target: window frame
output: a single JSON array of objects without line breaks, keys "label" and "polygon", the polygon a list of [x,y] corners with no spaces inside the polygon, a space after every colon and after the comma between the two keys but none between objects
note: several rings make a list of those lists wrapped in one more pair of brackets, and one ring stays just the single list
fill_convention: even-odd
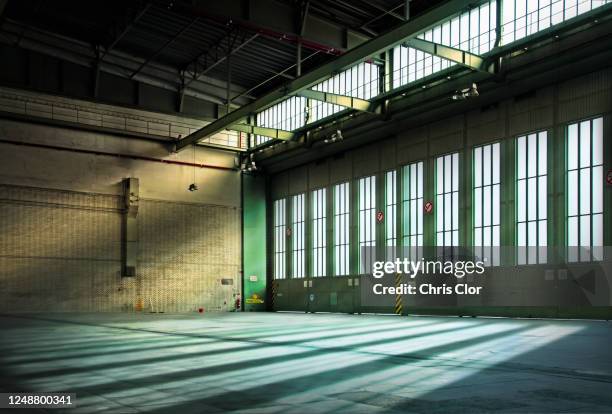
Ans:
[{"label": "window frame", "polygon": [[[333,276],[347,276],[351,274],[351,251],[350,247],[351,223],[351,188],[350,181],[343,182],[334,184],[332,188],[333,196],[333,252]],[[338,212],[338,205],[346,207],[340,212]],[[344,194],[339,195],[337,190],[343,188]],[[344,234],[340,234],[339,223],[342,223],[342,229]],[[342,203],[336,202],[343,198]],[[341,261],[341,253],[343,257]]]},{"label": "window frame", "polygon": [[[423,212],[425,196],[425,188],[426,160],[416,160],[401,167],[402,176],[401,201],[401,218],[402,222],[401,235],[401,243],[403,250],[403,256],[413,260],[421,260],[423,256],[423,250],[425,234],[424,223],[425,216]],[[412,197],[412,170],[413,165],[416,173],[415,181],[416,189],[416,197]],[[412,209],[414,209],[416,221],[415,227],[416,233],[412,232],[413,226]],[[411,242],[416,239],[416,244]]]},{"label": "window frame", "polygon": [[[273,271],[273,279],[278,280],[282,280],[287,279],[287,262],[286,258],[287,254],[287,196],[273,201],[273,252],[274,256]],[[281,211],[279,211],[280,205],[282,205]]]},{"label": "window frame", "polygon": [[[482,260],[486,266],[499,266],[501,262],[500,252],[501,248],[502,216],[501,218],[502,178],[501,162],[502,158],[502,143],[499,139],[472,147],[471,183],[472,211],[472,245],[475,255]],[[485,224],[487,214],[485,208],[487,204],[485,194],[489,188],[489,217],[488,224]],[[480,149],[480,173],[479,184],[477,178],[477,153]],[[489,148],[489,165],[485,167],[485,148]],[[494,173],[495,157],[495,150],[497,146],[497,174]],[[489,180],[488,185],[485,181],[487,168],[490,168]],[[480,210],[477,209],[478,191],[480,189]],[[485,239],[485,230],[489,227],[488,245]],[[477,244],[477,233],[479,229],[481,244]],[[477,211],[480,211],[480,225],[477,224]],[[497,200],[495,200],[495,190],[497,186]],[[497,175],[497,182],[495,182],[495,175]],[[497,215],[497,223],[495,219]]]},{"label": "window frame", "polygon": [[[291,213],[290,217],[291,227],[291,244],[290,248],[291,258],[291,264],[290,279],[302,279],[306,277],[306,217],[306,193],[298,193],[290,196],[291,202]],[[301,206],[296,207],[296,199],[300,201]]]},{"label": "window frame", "polygon": [[[450,248],[454,251],[461,244],[460,235],[460,216],[459,211],[460,207],[461,185],[461,156],[462,150],[439,155],[434,157],[434,187],[433,189],[435,201],[434,232],[434,244],[438,249],[442,249],[443,256],[446,256],[445,250]],[[447,157],[450,157],[450,171],[451,187],[450,192],[446,190],[446,170],[445,165]],[[450,216],[450,229],[446,229],[446,195],[450,194],[450,203],[451,207]],[[442,192],[438,193],[438,161],[443,159],[442,170],[443,176],[442,187]],[[439,230],[439,216],[441,215],[443,219],[443,225],[442,230]],[[450,232],[450,244],[446,244],[446,234]],[[440,245],[438,239],[440,233],[442,233],[443,241]],[[453,158],[456,154],[456,171],[455,171]],[[456,191],[454,188],[454,176],[457,180]],[[454,194],[456,194],[456,200],[454,200]],[[442,202],[439,201],[442,196]],[[454,239],[456,234],[456,242]]]},{"label": "window frame", "polygon": [[[358,247],[359,269],[358,274],[363,275],[368,274],[369,269],[366,269],[367,264],[371,266],[376,257],[377,235],[376,221],[377,203],[377,175],[373,174],[366,176],[357,178],[358,212]],[[367,203],[365,193],[362,199],[362,181],[364,192],[366,189],[366,184],[369,180],[368,186]],[[367,256],[363,257],[363,248],[367,248]],[[366,223],[367,227],[363,228]]]},{"label": "window frame", "polygon": [[[565,163],[565,232],[566,261],[570,263],[576,263],[595,262],[603,260],[603,249],[605,236],[603,227],[605,218],[605,180],[604,176],[605,154],[605,122],[604,113],[593,116],[565,123],[565,145],[564,149]],[[581,165],[581,133],[581,127],[584,122],[589,122],[589,163],[586,167]],[[582,206],[581,202],[582,198],[581,189],[583,185],[581,177],[581,170],[589,170],[589,213],[581,213]],[[599,120],[601,124],[601,147],[600,163],[593,164],[594,147],[593,136],[594,122]],[[570,168],[569,162],[570,128],[574,124],[577,130],[576,143],[576,168]],[[570,214],[570,194],[572,186],[569,176],[572,171],[576,171],[576,214]],[[599,184],[601,211],[593,212],[593,194],[597,179],[594,173],[595,168],[600,170]],[[581,230],[582,220],[588,216],[589,226],[589,246],[581,244],[582,234]],[[578,244],[576,246],[570,245],[570,222],[572,218],[576,218],[577,229],[576,234]],[[594,245],[594,229],[601,229],[601,245]],[[600,216],[601,225],[594,224],[594,216]]]},{"label": "window frame", "polygon": [[[315,277],[324,277],[328,276],[327,271],[327,206],[328,192],[326,187],[321,188],[310,190],[310,199],[311,215],[310,220],[311,226],[312,244],[310,250],[310,259],[311,267],[310,276]],[[322,258],[322,263],[318,265],[317,258]]]},{"label": "window frame", "polygon": [[[550,131],[546,129],[529,131],[514,137],[515,153],[515,169],[516,173],[514,182],[515,200],[515,218],[514,222],[515,232],[515,243],[517,255],[515,260],[517,265],[535,265],[548,263],[548,230],[550,225],[550,219],[548,214],[549,164]],[[520,177],[520,141],[525,138],[525,154],[524,158],[525,170],[525,177]],[[525,182],[523,187],[525,196],[524,209],[524,220],[521,219],[521,182]],[[530,219],[530,199],[530,194],[536,194],[534,205],[535,209],[534,218]],[[535,157],[530,161],[530,136],[535,136]],[[540,140],[540,135],[544,133],[546,152],[545,156],[541,159],[540,154],[542,150]],[[534,223],[535,239],[535,244],[530,244],[531,223]],[[521,225],[524,225],[524,241],[521,245]],[[534,180],[535,188],[530,192],[529,180]],[[530,175],[530,167],[533,163],[536,175]],[[541,160],[545,161],[544,173],[542,173]],[[542,181],[545,187],[545,191],[541,192]],[[542,209],[542,204],[546,205]],[[543,222],[544,229],[541,228]]]}]

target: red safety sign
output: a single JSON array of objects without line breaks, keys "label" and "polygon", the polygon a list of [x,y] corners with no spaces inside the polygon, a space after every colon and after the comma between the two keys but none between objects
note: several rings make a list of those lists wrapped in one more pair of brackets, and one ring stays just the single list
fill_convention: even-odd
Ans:
[{"label": "red safety sign", "polygon": [[606,177],[606,181],[608,185],[612,185],[612,170],[609,170]]},{"label": "red safety sign", "polygon": [[376,219],[379,223],[383,221],[384,219],[384,215],[383,211],[377,211],[376,215]]},{"label": "red safety sign", "polygon": [[433,210],[433,203],[431,201],[427,201],[424,205],[424,209],[425,213],[430,214]]}]

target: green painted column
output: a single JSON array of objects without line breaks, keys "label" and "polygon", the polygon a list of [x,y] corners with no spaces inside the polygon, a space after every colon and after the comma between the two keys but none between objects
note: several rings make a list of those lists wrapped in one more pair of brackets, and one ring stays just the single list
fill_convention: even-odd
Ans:
[{"label": "green painted column", "polygon": [[242,243],[243,271],[243,302],[245,311],[266,311],[268,297],[266,293],[267,281],[267,242],[266,231],[267,227],[266,198],[266,177],[242,173]]}]

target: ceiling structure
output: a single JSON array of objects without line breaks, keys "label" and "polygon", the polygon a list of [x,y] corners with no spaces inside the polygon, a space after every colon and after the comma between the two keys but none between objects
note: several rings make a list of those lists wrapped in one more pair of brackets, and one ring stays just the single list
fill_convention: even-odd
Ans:
[{"label": "ceiling structure", "polygon": [[79,63],[92,65],[119,76],[171,89],[220,104],[244,105],[269,91],[326,62],[369,39],[395,27],[406,20],[406,4],[410,4],[410,14],[419,14],[441,1],[407,0],[262,0],[258,1],[228,0],[221,2],[176,0],[136,1],[21,0],[7,2],[0,18],[5,41]]},{"label": "ceiling structure", "polygon": [[[224,130],[238,131],[249,135],[248,141],[259,136],[272,138],[263,143],[248,144],[247,155],[268,167],[276,163],[281,170],[291,154],[310,153],[305,159],[347,148],[389,133],[410,113],[412,122],[425,122],[439,111],[481,105],[487,95],[492,103],[520,90],[513,82],[553,70],[541,82],[559,78],[562,67],[571,77],[610,61],[606,50],[601,50],[612,29],[611,3],[586,12],[579,17],[553,24],[530,35],[501,42],[502,30],[500,25],[482,27],[471,23],[475,11],[500,2],[460,0],[228,0],[213,2],[204,0],[90,1],[0,0],[0,42],[51,56],[137,82],[164,88],[179,96],[191,96],[212,103],[217,112],[205,119],[212,122],[173,143],[170,152],[184,149]],[[347,109],[308,124],[311,106],[290,116],[303,116],[303,126],[297,129],[261,124],[254,118],[274,106],[284,105],[288,98],[334,104]],[[424,77],[394,86],[393,64],[400,61],[391,57],[391,48],[401,45],[458,64]],[[312,90],[322,83],[365,64],[379,67],[385,81],[380,83],[379,94],[369,98],[346,96],[341,91]],[[465,16],[470,39],[495,39],[486,51],[473,52],[416,37],[452,16]],[[476,101],[455,102],[452,96],[477,82],[481,97]],[[346,140],[334,146],[322,146],[338,133],[339,124]],[[584,56],[590,57],[591,65],[570,65]],[[495,11],[497,21],[501,21],[501,6],[492,6],[489,16]],[[541,48],[554,42],[555,48]],[[176,111],[183,112],[179,102]]]}]

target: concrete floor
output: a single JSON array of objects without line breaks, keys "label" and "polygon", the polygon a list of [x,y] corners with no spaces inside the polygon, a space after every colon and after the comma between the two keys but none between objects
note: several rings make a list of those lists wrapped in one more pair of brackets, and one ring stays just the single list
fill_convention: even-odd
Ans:
[{"label": "concrete floor", "polygon": [[0,315],[0,391],[64,391],[77,393],[78,408],[66,412],[93,412],[208,413],[228,411],[256,413],[379,412],[464,413],[485,412],[612,412],[612,329],[610,323],[595,321],[560,321],[418,317],[244,313],[191,315],[99,314]]}]

